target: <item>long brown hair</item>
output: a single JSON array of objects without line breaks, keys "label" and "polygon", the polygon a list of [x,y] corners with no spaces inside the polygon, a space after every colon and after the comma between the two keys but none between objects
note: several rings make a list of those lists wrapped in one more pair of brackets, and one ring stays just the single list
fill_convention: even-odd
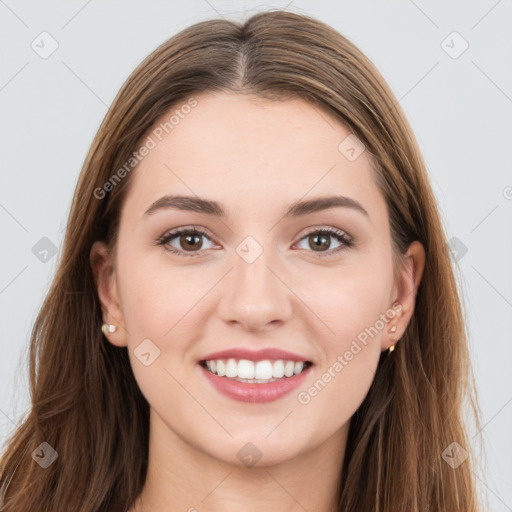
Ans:
[{"label": "long brown hair", "polygon": [[[89,259],[90,248],[96,239],[114,244],[118,227],[120,209],[134,170],[123,174],[123,180],[113,183],[112,176],[128,162],[153,124],[173,107],[204,91],[234,91],[268,97],[299,97],[332,113],[360,139],[374,159],[376,179],[387,204],[396,258],[403,254],[411,242],[419,239],[426,251],[426,264],[417,295],[415,312],[393,355],[382,354],[371,390],[352,418],[339,486],[339,511],[348,512],[457,512],[476,512],[479,508],[472,467],[475,463],[463,418],[464,399],[468,398],[476,423],[480,426],[474,381],[471,370],[462,305],[441,219],[417,143],[399,104],[376,68],[353,43],[329,26],[310,17],[286,11],[272,10],[256,14],[243,23],[217,19],[197,22],[162,44],[136,68],[119,92],[98,131],[84,163],[74,195],[61,256],[54,280],[33,328],[30,350],[31,410],[9,439],[2,461],[1,481],[5,512],[124,511],[131,507],[144,486],[148,458],[149,406],[135,382],[126,349],[109,344],[101,333],[102,314]],[[57,460],[44,470],[31,455],[43,443],[48,443],[58,454]],[[470,457],[456,468],[442,456],[446,449]]]}]

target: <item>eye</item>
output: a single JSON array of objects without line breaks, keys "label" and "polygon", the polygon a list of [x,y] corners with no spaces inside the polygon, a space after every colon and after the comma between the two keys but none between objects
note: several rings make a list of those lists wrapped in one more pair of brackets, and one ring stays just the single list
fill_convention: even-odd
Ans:
[{"label": "eye", "polygon": [[[319,257],[331,256],[346,248],[353,247],[353,239],[348,235],[342,231],[335,228],[324,228],[322,229],[315,229],[306,234],[301,240],[307,240],[309,248],[313,248],[313,252],[317,252]],[[337,247],[330,250],[321,250],[323,249],[331,249],[331,242],[328,238],[334,238],[341,244]]]},{"label": "eye", "polygon": [[[156,245],[160,245],[165,246],[165,249],[172,253],[187,257],[199,256],[200,254],[199,249],[204,249],[201,239],[203,237],[209,238],[205,231],[199,228],[194,227],[192,228],[182,228],[174,230],[165,234],[156,241]],[[178,245],[178,247],[171,245],[171,241]]]},{"label": "eye", "polygon": [[[204,237],[211,241],[207,233],[200,228],[193,227],[179,228],[169,232],[156,240],[155,244],[164,246],[166,250],[174,254],[185,257],[193,257],[201,255],[201,249],[207,249],[212,247],[204,247],[201,238]],[[317,252],[319,257],[331,256],[346,248],[353,246],[353,239],[348,235],[342,231],[335,228],[314,229],[302,237],[300,241],[307,240],[309,248],[313,248],[312,252]],[[330,239],[335,238],[339,243],[338,247],[331,249],[331,243]]]}]

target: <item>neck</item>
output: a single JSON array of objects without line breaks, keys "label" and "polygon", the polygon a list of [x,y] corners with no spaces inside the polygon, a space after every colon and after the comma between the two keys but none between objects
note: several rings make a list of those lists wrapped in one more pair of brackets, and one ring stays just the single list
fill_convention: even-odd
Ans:
[{"label": "neck", "polygon": [[190,512],[231,512],[235,511],[254,512],[267,509],[288,512],[303,512],[308,509],[317,512],[337,512],[338,488],[348,432],[349,422],[322,443],[290,459],[265,466],[256,465],[251,467],[231,464],[213,457],[202,450],[186,442],[165,424],[151,408],[149,453],[147,477],[144,488],[135,505],[129,512],[156,512],[174,510]]}]

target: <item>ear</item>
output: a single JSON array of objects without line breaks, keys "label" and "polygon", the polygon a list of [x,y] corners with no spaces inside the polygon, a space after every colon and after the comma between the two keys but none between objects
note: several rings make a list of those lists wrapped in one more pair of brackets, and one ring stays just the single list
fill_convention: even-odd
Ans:
[{"label": "ear", "polygon": [[[106,334],[107,339],[114,345],[121,347],[127,345],[126,333],[123,315],[119,296],[113,257],[109,251],[107,245],[103,242],[98,241],[93,244],[90,253],[90,262],[94,278],[95,285],[102,308],[104,323],[112,324],[116,326],[115,332]],[[102,327],[98,325],[98,330]]]},{"label": "ear", "polygon": [[[417,290],[421,281],[425,265],[425,252],[422,244],[418,241],[414,241],[410,245],[404,257],[404,264],[400,272],[400,277],[395,289],[395,298],[393,302],[393,309],[398,312],[394,319],[389,322],[388,333],[383,340],[383,350],[387,349],[402,337],[413,315],[416,301]],[[396,327],[395,332],[389,332]]]}]

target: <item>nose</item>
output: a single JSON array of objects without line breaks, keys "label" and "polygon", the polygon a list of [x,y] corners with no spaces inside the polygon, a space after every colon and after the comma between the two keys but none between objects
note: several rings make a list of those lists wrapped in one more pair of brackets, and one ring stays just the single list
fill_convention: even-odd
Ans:
[{"label": "nose", "polygon": [[292,312],[292,300],[293,294],[286,285],[284,276],[280,275],[279,267],[274,263],[270,262],[264,251],[255,261],[249,263],[237,255],[234,259],[234,267],[223,280],[222,296],[218,308],[219,315],[224,322],[232,325],[236,325],[248,331],[256,331],[273,329],[290,319]]}]

